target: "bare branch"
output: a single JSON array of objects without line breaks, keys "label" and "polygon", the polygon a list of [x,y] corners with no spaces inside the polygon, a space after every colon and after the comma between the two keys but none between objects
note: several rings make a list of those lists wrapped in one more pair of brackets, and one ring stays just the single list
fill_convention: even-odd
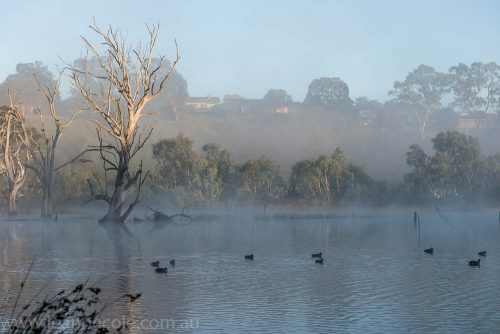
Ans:
[{"label": "bare branch", "polygon": [[[144,146],[152,134],[153,128],[138,131],[140,118],[145,115],[144,107],[162,91],[167,80],[173,72],[180,58],[176,40],[176,59],[166,74],[160,75],[165,65],[165,57],[160,57],[159,64],[152,65],[159,31],[159,25],[146,26],[149,37],[144,49],[140,43],[135,49],[127,47],[125,39],[119,30],[109,27],[102,29],[95,22],[90,27],[97,35],[105,50],[101,53],[93,42],[85,37],[81,37],[87,51],[87,55],[82,62],[82,68],[69,65],[67,67],[71,73],[72,85],[79,91],[88,107],[97,117],[94,121],[98,135],[98,144],[89,148],[89,150],[98,152],[104,172],[104,186],[108,186],[107,177],[114,176],[114,188],[112,196],[108,196],[106,191],[102,199],[110,205],[104,220],[123,220],[138,202],[141,188],[148,174],[143,172],[142,161],[138,170],[132,176],[129,169],[131,161]],[[137,196],[124,214],[120,215],[125,199],[125,193],[133,186],[137,186]],[[88,55],[94,57],[98,70],[88,67]],[[136,69],[130,66],[131,55],[135,59]],[[92,199],[99,199],[98,195],[91,189]]]},{"label": "bare branch", "polygon": [[56,168],[55,167],[55,172],[56,172],[69,165],[76,162],[84,163],[91,162],[91,160],[80,158],[83,156],[87,153],[91,151],[92,150],[86,149],[73,158],[60,165]]}]

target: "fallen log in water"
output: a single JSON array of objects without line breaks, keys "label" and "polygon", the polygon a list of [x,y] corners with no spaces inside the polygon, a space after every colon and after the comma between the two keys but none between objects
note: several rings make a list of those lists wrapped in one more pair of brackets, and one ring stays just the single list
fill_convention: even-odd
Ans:
[{"label": "fallen log in water", "polygon": [[151,221],[154,223],[153,230],[156,230],[162,228],[168,224],[168,223],[173,221],[177,218],[185,219],[189,221],[190,222],[192,221],[192,217],[190,215],[184,214],[185,207],[181,213],[177,214],[171,215],[170,216],[159,210],[154,209],[149,207],[150,208],[148,209],[152,211],[152,214],[146,218],[147,221]]}]

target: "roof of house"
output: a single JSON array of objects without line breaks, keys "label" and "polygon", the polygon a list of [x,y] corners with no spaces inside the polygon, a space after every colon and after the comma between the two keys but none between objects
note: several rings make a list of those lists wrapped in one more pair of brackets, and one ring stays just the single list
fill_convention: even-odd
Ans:
[{"label": "roof of house", "polygon": [[216,104],[220,103],[220,101],[219,97],[212,97],[206,96],[208,97],[190,97],[185,100],[185,103],[199,103]]},{"label": "roof of house", "polygon": [[225,98],[224,103],[238,104],[245,105],[255,105],[263,103],[263,100],[261,99],[226,99]]}]

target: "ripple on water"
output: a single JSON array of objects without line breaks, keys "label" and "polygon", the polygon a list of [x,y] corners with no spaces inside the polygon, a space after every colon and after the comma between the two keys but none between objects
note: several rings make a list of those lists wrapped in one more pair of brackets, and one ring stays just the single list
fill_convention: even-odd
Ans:
[{"label": "ripple on water", "polygon": [[[419,237],[409,217],[391,216],[374,219],[350,219],[331,221],[216,221],[169,227],[151,234],[149,227],[138,224],[130,227],[136,238],[111,239],[100,227],[87,221],[74,221],[67,224],[0,223],[0,301],[15,292],[33,256],[38,255],[23,297],[26,301],[44,287],[46,293],[57,291],[87,279],[96,280],[103,278],[101,284],[110,295],[128,292],[143,292],[143,297],[131,307],[124,304],[116,305],[111,315],[126,314],[135,319],[197,319],[200,327],[196,329],[177,328],[171,332],[188,333],[275,333],[390,332],[396,333],[495,332],[500,328],[500,279],[500,230],[494,214],[475,214],[453,215],[447,224],[432,216],[424,217]],[[467,264],[481,249],[488,249],[488,254],[480,268],[470,268]],[[149,264],[154,259],[169,267],[168,275],[157,275]],[[324,265],[315,264],[310,253],[323,251]],[[133,332],[164,333],[165,329],[147,330],[136,327]],[[254,261],[244,260],[243,255],[254,252]],[[423,248],[434,247],[434,255],[424,254]],[[167,261],[176,258],[176,267],[171,267]]]}]

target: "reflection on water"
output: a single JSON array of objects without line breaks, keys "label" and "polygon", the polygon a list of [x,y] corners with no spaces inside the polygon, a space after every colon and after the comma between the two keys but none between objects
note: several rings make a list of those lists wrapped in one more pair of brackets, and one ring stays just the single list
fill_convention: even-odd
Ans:
[{"label": "reflection on water", "polygon": [[[72,286],[89,278],[93,281],[104,278],[101,285],[108,297],[128,292],[142,292],[142,297],[135,304],[117,303],[108,316],[121,319],[124,314],[136,321],[132,333],[165,333],[165,329],[143,329],[137,323],[142,319],[174,319],[183,327],[186,320],[194,321],[197,328],[178,328],[167,331],[179,333],[247,333],[252,331],[270,333],[391,332],[494,332],[500,329],[500,227],[495,213],[458,213],[448,215],[449,221],[444,221],[439,215],[423,214],[419,237],[411,214],[383,216],[367,219],[317,220],[303,221],[263,221],[245,218],[167,226],[153,233],[147,224],[129,224],[131,236],[104,229],[91,221],[61,219],[57,222],[0,222],[0,306],[8,295],[15,294],[33,256],[38,253],[35,265],[22,298],[27,301],[44,288],[42,295]],[[159,260],[166,265],[171,258],[176,258],[176,266],[166,275],[156,275],[149,262]],[[479,269],[469,267],[466,262],[477,257],[477,251],[488,249],[488,255]],[[325,265],[315,264],[310,254],[319,251],[323,252]],[[433,256],[424,253],[423,249],[431,246],[435,248]],[[245,261],[243,255],[254,253],[255,261]]]}]

